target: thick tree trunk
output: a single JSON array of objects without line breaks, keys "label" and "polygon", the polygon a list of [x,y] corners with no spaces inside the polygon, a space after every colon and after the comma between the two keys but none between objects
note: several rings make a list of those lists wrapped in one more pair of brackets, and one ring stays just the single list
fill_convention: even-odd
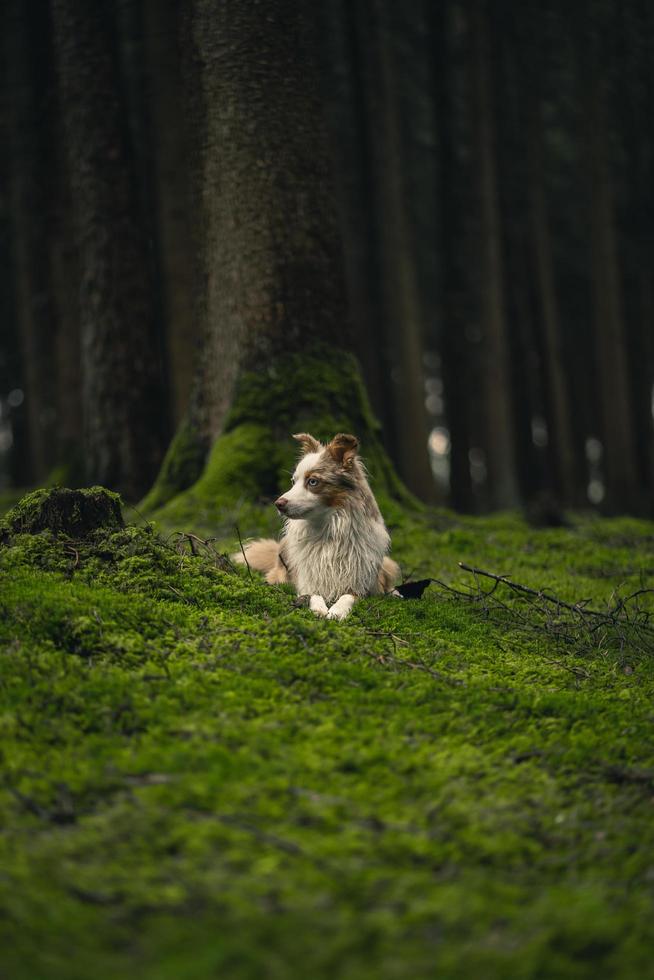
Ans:
[{"label": "thick tree trunk", "polygon": [[268,4],[265,18],[259,6],[226,1],[217,9],[212,0],[197,0],[195,7],[195,40],[201,61],[204,102],[208,110],[203,161],[207,281],[206,316],[211,328],[206,356],[213,367],[207,378],[211,431],[215,437],[222,430],[240,370],[266,370],[279,355],[327,340],[340,347],[346,344],[346,310],[339,243],[329,181],[322,116],[314,65],[307,57],[306,29],[294,0],[279,0]]},{"label": "thick tree trunk", "polygon": [[[214,506],[243,494],[252,497],[279,492],[295,452],[289,434],[302,428],[324,438],[345,427],[356,430],[385,485],[398,484],[379,445],[357,368],[347,350],[350,337],[343,271],[313,36],[298,0],[272,0],[263,15],[259,6],[230,1],[217,6],[210,0],[193,0],[191,24],[193,46],[202,89],[194,104],[204,107],[201,165],[203,237],[200,260],[205,271],[203,370],[197,372],[196,391],[209,433],[216,441],[203,476],[189,494],[205,493]],[[163,482],[192,438],[192,417],[172,448],[158,483]],[[157,484],[145,503],[150,507],[164,502]]]},{"label": "thick tree trunk", "polygon": [[83,372],[83,395],[86,477],[120,490],[127,497],[134,500],[147,488],[160,461],[162,436],[162,409],[149,259],[142,229],[138,225],[138,201],[129,164],[124,111],[121,101],[107,7],[78,0],[52,0],[55,46],[79,259],[80,289],[80,326]]},{"label": "thick tree trunk", "polygon": [[482,278],[481,295],[485,356],[485,384],[489,485],[491,504],[496,507],[512,507],[519,503],[515,448],[515,423],[511,387],[510,350],[504,289],[501,222],[499,209],[496,164],[493,82],[489,44],[489,32],[487,0],[471,0],[472,63],[475,105],[481,220],[481,250]]}]

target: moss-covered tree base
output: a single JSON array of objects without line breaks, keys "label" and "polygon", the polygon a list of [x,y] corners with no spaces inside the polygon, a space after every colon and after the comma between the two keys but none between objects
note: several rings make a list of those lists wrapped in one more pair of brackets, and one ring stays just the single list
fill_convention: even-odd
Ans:
[{"label": "moss-covered tree base", "polygon": [[370,472],[372,486],[387,516],[396,512],[397,505],[414,508],[420,506],[399,480],[381,443],[380,428],[373,415],[356,361],[352,356],[327,349],[291,354],[270,364],[265,370],[242,374],[223,434],[211,449],[202,474],[188,489],[183,489],[183,481],[176,482],[181,492],[173,496],[176,483],[170,474],[189,473],[185,461],[190,440],[188,432],[174,441],[159,478],[139,509],[166,525],[182,524],[200,516],[203,528],[227,526],[239,514],[249,528],[267,525],[268,519],[257,510],[256,504],[272,500],[287,487],[297,456],[297,444],[290,438],[293,432],[306,431],[327,442],[338,431],[352,432],[360,438],[362,455]]}]

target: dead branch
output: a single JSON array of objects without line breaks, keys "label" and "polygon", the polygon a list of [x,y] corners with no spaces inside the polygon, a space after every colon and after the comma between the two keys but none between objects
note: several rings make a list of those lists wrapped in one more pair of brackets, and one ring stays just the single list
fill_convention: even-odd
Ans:
[{"label": "dead branch", "polygon": [[248,570],[248,574],[251,579],[252,573],[246,554],[242,541],[240,531],[237,524],[235,528],[237,534],[240,548],[242,554],[246,565]]},{"label": "dead branch", "polygon": [[[642,653],[651,653],[654,649],[654,628],[650,620],[650,612],[638,604],[642,596],[654,594],[654,589],[641,588],[626,596],[611,596],[611,605],[604,610],[591,607],[587,598],[574,603],[568,602],[548,590],[536,589],[517,582],[506,575],[500,575],[459,562],[459,567],[473,576],[476,588],[467,590],[455,588],[437,580],[431,580],[449,597],[474,603],[488,619],[531,633],[541,633],[560,644],[586,651],[607,652],[614,649],[621,656],[627,649]],[[514,601],[502,599],[499,594],[503,590],[514,596]],[[479,578],[491,580],[492,584],[488,589],[482,586]],[[576,676],[584,676],[576,670]],[[521,610],[519,602],[525,603]]]}]

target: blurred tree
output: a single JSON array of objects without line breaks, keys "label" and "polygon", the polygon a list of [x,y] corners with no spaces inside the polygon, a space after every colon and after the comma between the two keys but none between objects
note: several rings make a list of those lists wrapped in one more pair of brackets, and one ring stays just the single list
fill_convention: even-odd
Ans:
[{"label": "blurred tree", "polygon": [[50,273],[50,230],[52,211],[49,192],[52,161],[50,154],[49,127],[50,63],[48,45],[49,20],[46,0],[37,0],[30,6],[19,0],[9,0],[4,7],[3,34],[8,84],[11,94],[7,102],[11,130],[9,168],[15,292],[14,307],[21,346],[25,405],[29,431],[30,464],[27,470],[35,481],[44,480],[56,459],[56,391],[54,327],[55,323]]},{"label": "blurred tree", "polygon": [[388,356],[383,339],[384,312],[381,291],[381,259],[377,228],[377,211],[376,190],[371,178],[376,126],[370,109],[375,82],[371,72],[368,44],[368,22],[365,4],[352,0],[330,0],[316,7],[317,28],[324,42],[317,47],[321,56],[322,98],[331,137],[330,146],[341,213],[341,223],[353,344],[361,365],[374,410],[386,430],[390,433],[392,422],[391,400],[387,396]]},{"label": "blurred tree", "polygon": [[[654,15],[648,0],[586,0],[573,10],[559,1],[461,0],[396,4],[389,0],[328,0],[316,7],[299,0],[277,0],[248,12],[238,0],[112,0],[102,5],[70,0],[8,0],[3,9],[4,167],[8,185],[6,227],[12,228],[1,307],[11,321],[0,352],[27,398],[14,419],[26,418],[15,479],[71,478],[83,421],[87,475],[138,497],[152,480],[173,418],[177,429],[149,503],[153,506],[194,483],[223,446],[247,437],[265,493],[276,488],[289,428],[355,426],[374,447],[386,479],[394,481],[350,351],[357,353],[393,459],[408,484],[426,499],[434,492],[426,445],[429,428],[443,426],[449,431],[450,499],[461,510],[513,505],[549,490],[566,506],[601,502],[609,510],[651,510],[654,463],[652,431],[654,198],[650,181],[654,147],[648,123],[654,85]],[[445,479],[447,442],[440,437],[439,479]]]},{"label": "blurred tree", "polygon": [[480,258],[482,277],[480,298],[483,324],[486,439],[490,498],[494,507],[511,507],[518,504],[520,497],[517,478],[516,457],[516,429],[512,397],[510,352],[504,278],[502,231],[498,189],[495,125],[496,113],[493,97],[494,85],[490,44],[489,10],[487,0],[469,0],[469,14],[472,39],[470,53],[476,132],[476,156],[480,211]]},{"label": "blurred tree", "polygon": [[546,395],[544,402],[550,463],[552,467],[552,488],[560,500],[579,505],[585,501],[579,490],[583,487],[583,477],[574,444],[568,372],[563,341],[559,299],[552,249],[552,236],[545,178],[543,100],[542,89],[546,75],[547,24],[539,3],[535,1],[523,8],[519,15],[520,45],[523,69],[521,90],[524,94],[527,168],[528,176],[528,211],[531,227],[531,240],[530,244],[539,314],[539,341],[543,364]]},{"label": "blurred tree", "polygon": [[423,360],[425,308],[419,260],[432,249],[431,225],[419,244],[414,211],[424,213],[424,204],[415,190],[417,172],[415,146],[422,104],[430,105],[412,76],[422,19],[420,3],[401,9],[386,0],[330,0],[318,13],[327,83],[323,90],[329,124],[335,136],[333,154],[342,212],[347,280],[353,327],[353,346],[359,355],[374,407],[383,423],[386,444],[403,479],[423,500],[433,497],[435,488],[426,450],[427,438]]},{"label": "blurred tree", "polygon": [[441,352],[446,416],[450,437],[450,502],[457,510],[472,511],[474,506],[469,454],[473,444],[471,432],[471,362],[474,355],[466,335],[467,326],[466,303],[467,282],[463,255],[467,201],[467,178],[461,131],[462,122],[459,60],[452,36],[457,28],[457,4],[451,1],[427,4],[428,32],[432,71],[432,96],[437,153],[436,175],[438,208],[434,222],[436,231],[441,315],[439,329],[432,332],[433,347]]},{"label": "blurred tree", "polygon": [[654,168],[654,140],[650,123],[650,117],[654,100],[654,10],[648,0],[620,0],[615,7],[613,83],[610,107],[617,122],[616,142],[618,151],[614,156],[614,168],[620,191],[616,204],[624,287],[623,292],[627,354],[633,394],[634,420],[639,478],[646,499],[654,502],[654,328],[654,185],[651,178]]},{"label": "blurred tree", "polygon": [[7,72],[6,50],[3,45],[0,49],[0,323],[4,326],[0,333],[0,484],[2,488],[27,486],[32,478],[29,445],[29,432],[23,404],[12,407],[9,401],[10,393],[24,389],[22,354],[15,306],[17,298],[14,290],[14,251],[12,247],[13,233],[10,199],[10,182],[11,162],[9,149],[11,129],[9,119],[9,80]]},{"label": "blurred tree", "polygon": [[623,507],[638,510],[643,506],[643,491],[638,476],[632,390],[629,378],[620,269],[616,229],[613,179],[610,155],[610,121],[608,113],[608,87],[610,76],[608,21],[612,0],[597,9],[587,1],[576,12],[575,22],[579,57],[581,98],[586,122],[585,142],[586,164],[589,180],[589,249],[599,388],[601,429],[603,438],[606,492],[605,507],[613,512]]},{"label": "blurred tree", "polygon": [[136,499],[148,488],[160,460],[165,409],[161,394],[154,316],[151,270],[143,228],[139,224],[139,205],[126,130],[127,116],[120,94],[111,8],[78,0],[52,0],[56,61],[79,261],[79,306],[86,478],[119,489],[129,499]]},{"label": "blurred tree", "polygon": [[377,194],[377,228],[381,257],[380,264],[384,343],[390,357],[391,373],[389,391],[392,401],[392,447],[400,474],[410,489],[423,499],[433,499],[435,491],[427,455],[427,426],[423,362],[424,338],[423,311],[419,286],[414,238],[407,203],[409,199],[406,146],[402,130],[401,90],[406,77],[407,63],[401,62],[398,40],[405,25],[398,23],[397,8],[386,0],[368,0],[368,41],[376,85],[375,101],[370,103],[369,111],[376,122],[377,135],[371,175]]},{"label": "blurred tree", "polygon": [[181,4],[176,0],[143,0],[146,93],[150,116],[152,145],[154,246],[157,250],[160,270],[160,288],[173,418],[176,426],[180,424],[187,410],[197,350],[197,327],[193,282],[193,241],[188,148],[193,145],[194,134],[189,124],[191,117],[186,115],[182,82],[181,49],[182,43]]}]

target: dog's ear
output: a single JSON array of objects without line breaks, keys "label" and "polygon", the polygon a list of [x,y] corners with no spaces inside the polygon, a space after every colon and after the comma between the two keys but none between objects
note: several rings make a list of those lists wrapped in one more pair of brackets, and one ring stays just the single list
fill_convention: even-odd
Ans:
[{"label": "dog's ear", "polygon": [[307,433],[299,433],[293,434],[292,438],[300,442],[304,456],[309,453],[316,452],[321,448],[321,444],[311,435]]},{"label": "dog's ear", "polygon": [[359,441],[355,436],[348,434],[340,433],[335,435],[326,448],[334,460],[345,469],[351,469],[359,447]]}]

